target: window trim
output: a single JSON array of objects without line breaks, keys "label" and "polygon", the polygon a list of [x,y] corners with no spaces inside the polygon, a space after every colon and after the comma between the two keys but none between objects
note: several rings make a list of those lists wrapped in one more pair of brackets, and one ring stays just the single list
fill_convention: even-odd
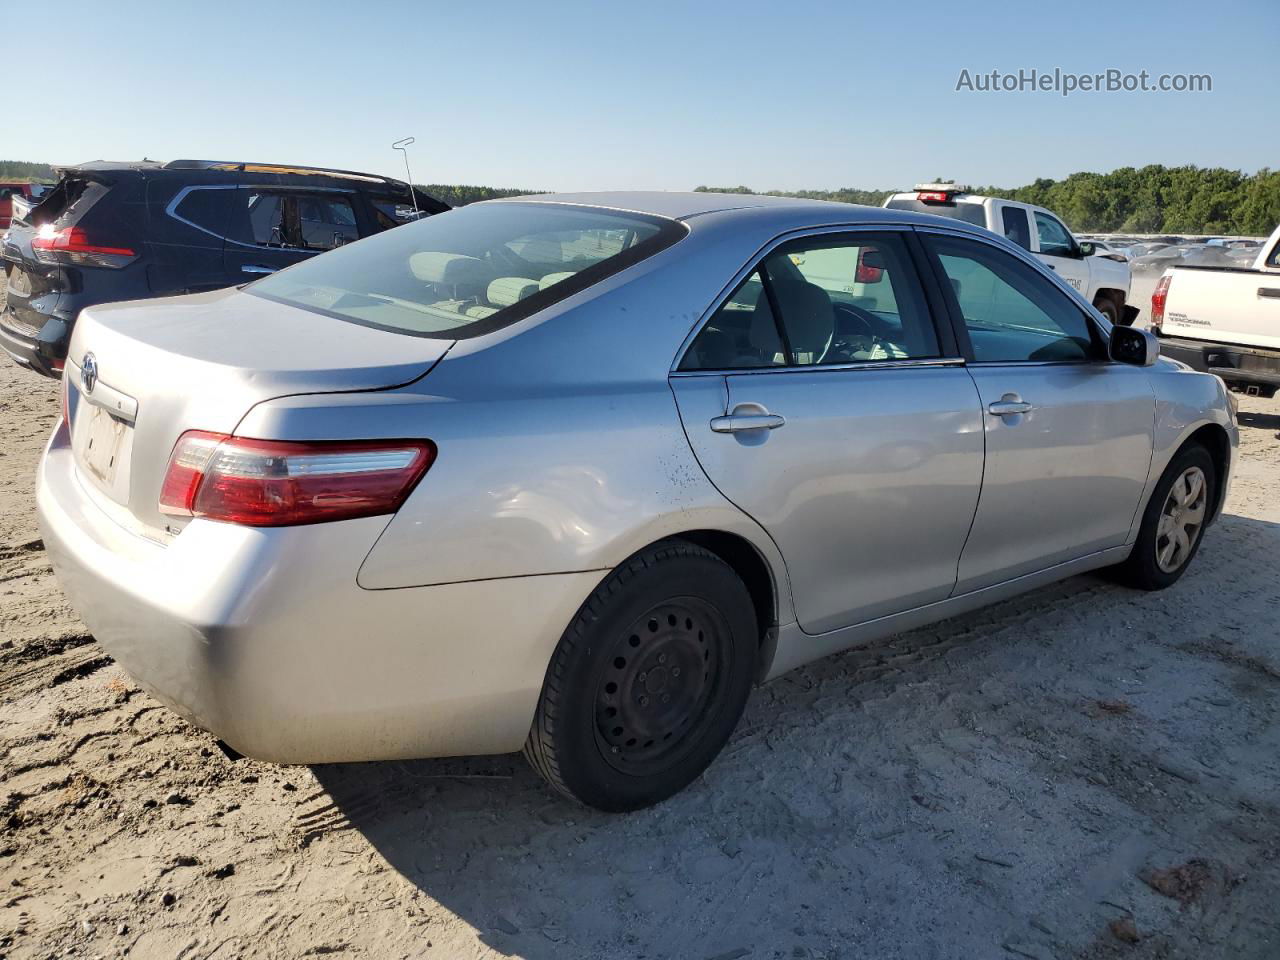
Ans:
[{"label": "window trim", "polygon": [[[669,377],[705,377],[878,369],[906,369],[916,367],[963,366],[966,362],[955,335],[949,309],[942,299],[932,267],[913,225],[882,224],[850,224],[796,229],[776,236],[760,248],[732,278],[701,315],[677,350],[668,373]],[[682,370],[681,365],[692,345],[711,318],[753,272],[759,270],[789,361],[791,352],[771,290],[771,282],[762,268],[765,261],[786,244],[812,238],[860,234],[889,234],[902,239],[924,296],[925,306],[939,346],[940,357],[855,361],[844,363],[799,365],[790,362],[781,366]]]},{"label": "window trim", "polygon": [[[1019,366],[1114,365],[1107,349],[1108,333],[1084,305],[1079,293],[1066,285],[1038,256],[995,234],[990,238],[960,230],[931,226],[914,228],[921,237],[922,248],[941,291],[960,351],[967,363],[979,367]],[[1029,266],[1083,316],[1091,336],[1096,356],[1077,360],[977,360],[963,315],[944,269],[936,253],[925,240],[931,235],[983,244]]]}]

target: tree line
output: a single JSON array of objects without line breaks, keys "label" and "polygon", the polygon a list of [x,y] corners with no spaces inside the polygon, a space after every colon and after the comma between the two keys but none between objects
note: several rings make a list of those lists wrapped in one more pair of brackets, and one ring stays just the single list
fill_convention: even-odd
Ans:
[{"label": "tree line", "polygon": [[[1166,233],[1267,235],[1280,223],[1280,170],[1261,169],[1255,175],[1222,168],[1150,165],[1139,168],[1125,167],[1106,173],[1077,172],[1062,180],[1042,178],[1022,187],[973,186],[971,192],[1034,204],[1055,211],[1074,230],[1082,232],[1117,233]],[[850,188],[827,191],[767,191],[767,195],[802,197],[879,206],[894,190],[872,191]],[[745,186],[724,188],[699,186],[698,191],[755,193]]]},{"label": "tree line", "polygon": [[[1150,165],[1139,168],[1124,167],[1105,173],[1079,172],[1060,180],[1042,178],[1021,187],[977,186],[970,188],[976,193],[1017,200],[1054,210],[1073,230],[1084,232],[1230,234],[1261,235],[1270,233],[1280,221],[1280,171],[1264,168],[1253,174],[1221,168]],[[469,185],[425,184],[419,188],[454,207],[483,200],[542,192],[532,190]],[[765,191],[765,195],[790,196],[879,206],[893,190],[867,190],[848,187],[834,190]],[[54,180],[54,169],[46,164],[18,161],[0,161],[0,180]],[[696,190],[750,194],[757,192],[745,186],[727,187],[698,186]]]}]

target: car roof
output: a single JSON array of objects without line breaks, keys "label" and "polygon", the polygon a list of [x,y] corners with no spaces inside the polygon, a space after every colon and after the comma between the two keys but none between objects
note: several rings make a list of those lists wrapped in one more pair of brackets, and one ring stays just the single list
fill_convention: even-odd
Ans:
[{"label": "car roof", "polygon": [[767,195],[700,192],[620,191],[544,194],[497,199],[486,203],[523,203],[538,202],[582,205],[645,214],[683,221],[701,217],[721,221],[725,219],[748,220],[780,230],[797,229],[812,226],[874,224],[932,225],[983,233],[987,231],[953,219],[919,212],[839,202]]},{"label": "car roof", "polygon": [[69,172],[147,171],[151,173],[168,172],[183,176],[198,172],[217,174],[256,176],[264,174],[360,181],[375,185],[384,185],[398,188],[407,186],[406,182],[378,174],[329,168],[312,167],[290,164],[238,161],[217,161],[180,159],[164,163],[145,159],[140,161],[94,161],[76,164],[57,165],[53,168],[60,175]]}]

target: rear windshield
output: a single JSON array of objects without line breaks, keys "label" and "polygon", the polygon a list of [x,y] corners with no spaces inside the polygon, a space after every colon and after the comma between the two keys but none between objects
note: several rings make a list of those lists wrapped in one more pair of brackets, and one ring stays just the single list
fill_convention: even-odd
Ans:
[{"label": "rear windshield", "polygon": [[958,201],[947,203],[926,203],[913,197],[909,198],[895,198],[888,201],[887,208],[901,210],[907,210],[957,219],[977,226],[986,227],[985,210],[980,202]]},{"label": "rear windshield", "polygon": [[430,217],[342,247],[254,283],[245,290],[259,296],[366,325],[419,336],[457,338],[479,335],[521,319],[658,252],[686,235],[685,227],[675,221],[633,213],[546,203],[502,202],[472,205]]}]

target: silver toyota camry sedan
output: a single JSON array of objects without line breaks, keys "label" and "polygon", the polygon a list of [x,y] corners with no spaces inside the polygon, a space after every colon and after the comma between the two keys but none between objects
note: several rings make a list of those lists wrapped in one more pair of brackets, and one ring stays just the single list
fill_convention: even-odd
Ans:
[{"label": "silver toyota camry sedan", "polygon": [[1239,436],[1222,381],[1161,358],[1149,333],[1110,326],[1078,294],[1015,244],[952,219],[841,204],[711,193],[536,196],[469,206],[347,246],[235,290],[90,308],[79,317],[63,383],[64,413],[39,466],[38,509],[46,544],[67,594],[99,641],[148,691],[243,754],[289,764],[523,751],[554,790],[604,810],[636,809],[678,792],[709,765],[733,731],[752,687],[815,658],[1104,566],[1139,588],[1166,588],[1183,574],[1224,500]]}]

